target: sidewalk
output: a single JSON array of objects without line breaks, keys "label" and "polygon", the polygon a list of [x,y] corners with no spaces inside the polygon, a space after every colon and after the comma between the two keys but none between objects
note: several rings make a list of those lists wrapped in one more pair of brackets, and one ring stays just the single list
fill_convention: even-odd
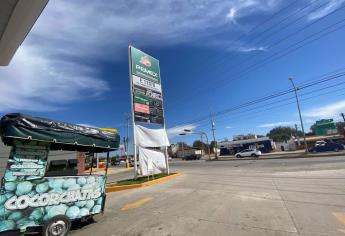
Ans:
[{"label": "sidewalk", "polygon": [[[107,172],[108,178],[107,180],[108,182],[114,179],[118,179],[117,180],[122,178],[122,176],[127,176],[127,173],[130,173],[133,169],[133,167],[127,168],[124,166],[113,166],[108,168],[108,174]],[[92,170],[92,174],[97,174],[104,175],[105,173],[105,169],[103,168],[93,168]],[[88,174],[89,174],[91,170],[87,170],[83,173]]]}]

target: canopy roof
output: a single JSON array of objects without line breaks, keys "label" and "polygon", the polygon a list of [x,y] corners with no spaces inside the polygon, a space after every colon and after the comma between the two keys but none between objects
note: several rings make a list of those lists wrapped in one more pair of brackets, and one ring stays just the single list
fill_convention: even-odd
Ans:
[{"label": "canopy roof", "polygon": [[0,66],[7,66],[18,48],[24,40],[45,7],[49,0],[1,0],[0,3]]},{"label": "canopy roof", "polygon": [[101,152],[112,151],[118,149],[120,139],[116,129],[101,129],[72,124],[38,117],[34,117],[18,113],[11,113],[2,117],[0,121],[0,135],[3,141],[7,145],[13,145],[13,140],[33,140],[50,143],[50,148],[53,150],[72,150],[90,152]]}]

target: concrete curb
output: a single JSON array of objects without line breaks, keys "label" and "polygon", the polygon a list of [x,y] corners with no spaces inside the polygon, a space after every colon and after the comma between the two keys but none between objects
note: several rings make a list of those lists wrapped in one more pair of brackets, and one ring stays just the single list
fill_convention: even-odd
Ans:
[{"label": "concrete curb", "polygon": [[345,152],[336,152],[336,153],[318,154],[319,155],[311,154],[302,154],[291,156],[284,156],[286,155],[278,156],[268,157],[263,156],[256,159],[252,158],[235,158],[235,157],[219,159],[217,160],[216,159],[210,160],[212,161],[229,161],[248,160],[258,160],[277,159],[291,159],[304,158],[308,158],[325,157],[340,156],[344,155],[345,158]]},{"label": "concrete curb", "polygon": [[[128,168],[125,168],[118,171],[117,173],[120,173],[132,170],[134,168],[132,167]],[[92,172],[96,172],[105,171],[105,168],[94,168],[93,167]],[[114,169],[117,169],[115,168],[108,168],[108,171],[110,171]],[[87,170],[83,172],[88,173],[91,171]]]},{"label": "concrete curb", "polygon": [[168,180],[175,178],[182,175],[180,172],[173,174],[168,176],[157,179],[151,180],[140,184],[136,184],[117,186],[110,186],[106,187],[106,193],[114,192],[138,188],[149,186],[167,181]]}]

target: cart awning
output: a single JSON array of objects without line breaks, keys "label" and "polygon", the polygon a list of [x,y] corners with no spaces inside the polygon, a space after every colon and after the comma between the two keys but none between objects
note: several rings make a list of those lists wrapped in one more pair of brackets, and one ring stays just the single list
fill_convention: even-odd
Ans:
[{"label": "cart awning", "polygon": [[72,150],[90,152],[103,152],[116,150],[119,146],[120,138],[116,129],[101,129],[62,122],[39,117],[34,117],[18,113],[11,113],[2,117],[0,121],[0,135],[3,141],[7,145],[13,145],[13,140],[35,140],[50,143],[50,148],[53,150]]}]

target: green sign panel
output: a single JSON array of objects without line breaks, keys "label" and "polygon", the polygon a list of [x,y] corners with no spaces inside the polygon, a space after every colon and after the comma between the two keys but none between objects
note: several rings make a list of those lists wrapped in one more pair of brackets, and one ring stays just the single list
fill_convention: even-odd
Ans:
[{"label": "green sign panel", "polygon": [[143,95],[139,94],[134,94],[134,102],[137,103],[149,105],[149,98]]},{"label": "green sign panel", "polygon": [[131,47],[132,72],[132,74],[136,75],[154,82],[160,84],[160,76],[159,61],[156,59],[137,49],[133,47]]},{"label": "green sign panel", "polygon": [[131,81],[133,109],[134,122],[149,123],[164,125],[163,108],[163,100],[162,95],[159,62],[158,60],[143,52],[131,46],[130,46],[129,50],[130,64],[130,79]]}]

